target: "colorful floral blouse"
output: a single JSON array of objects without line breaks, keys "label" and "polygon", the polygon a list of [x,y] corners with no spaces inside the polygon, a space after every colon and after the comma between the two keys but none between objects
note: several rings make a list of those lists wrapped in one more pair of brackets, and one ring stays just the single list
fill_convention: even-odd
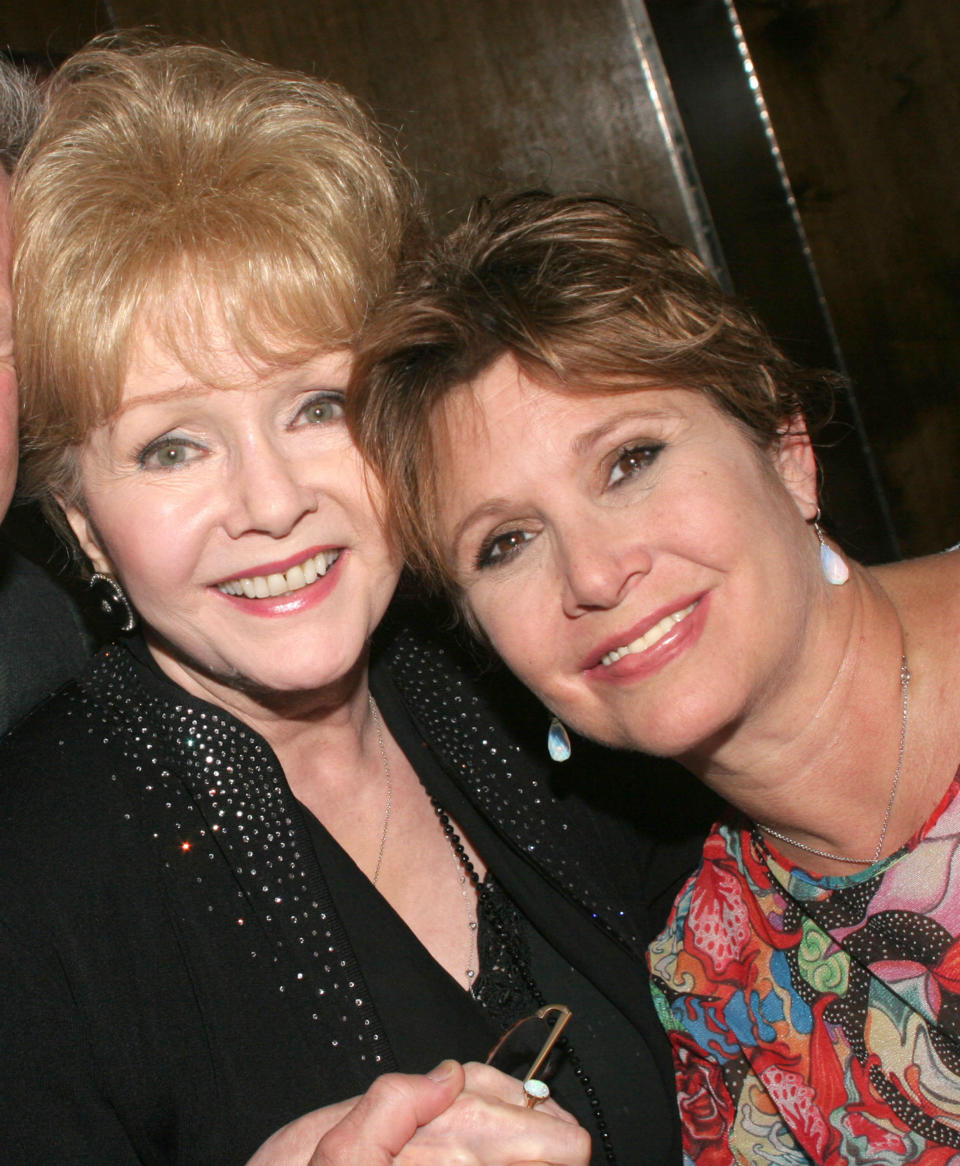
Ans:
[{"label": "colorful floral blouse", "polygon": [[740,822],[717,825],[706,842],[703,863],[679,895],[666,928],[648,950],[656,1004],[673,1045],[687,1158],[699,1166],[731,1163],[800,1166],[807,1163],[960,1166],[960,774],[919,836],[895,855],[849,877],[815,877],[775,856]]}]

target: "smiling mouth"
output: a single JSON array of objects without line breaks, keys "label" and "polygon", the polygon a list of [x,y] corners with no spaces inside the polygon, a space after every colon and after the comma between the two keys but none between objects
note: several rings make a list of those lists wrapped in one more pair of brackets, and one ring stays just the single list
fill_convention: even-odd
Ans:
[{"label": "smiling mouth", "polygon": [[319,552],[284,572],[235,578],[217,585],[217,589],[224,594],[252,599],[264,599],[291,593],[308,586],[327,573],[340,556],[341,549],[333,549]]},{"label": "smiling mouth", "polygon": [[684,609],[668,614],[640,637],[628,644],[614,649],[603,656],[600,663],[605,666],[610,666],[628,655],[640,653],[650,648],[693,612],[699,601],[695,600]]}]

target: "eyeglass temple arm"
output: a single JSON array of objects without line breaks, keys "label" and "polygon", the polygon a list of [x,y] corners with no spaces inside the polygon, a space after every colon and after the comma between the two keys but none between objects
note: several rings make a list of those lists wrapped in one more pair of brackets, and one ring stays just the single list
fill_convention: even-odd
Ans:
[{"label": "eyeglass temple arm", "polygon": [[[560,1004],[551,1004],[543,1007],[534,1014],[537,1018],[547,1020],[551,1014],[556,1014],[557,1018],[537,1056],[523,1079],[524,1083],[537,1076],[572,1017],[572,1012],[567,1006]],[[486,1059],[487,1064],[491,1063],[506,1042],[515,1031],[530,1018],[526,1017],[517,1022],[500,1038]]]}]

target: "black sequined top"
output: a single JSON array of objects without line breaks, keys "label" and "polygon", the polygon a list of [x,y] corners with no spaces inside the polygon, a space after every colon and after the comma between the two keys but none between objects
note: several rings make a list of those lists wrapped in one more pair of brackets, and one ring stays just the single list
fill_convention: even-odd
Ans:
[{"label": "black sequined top", "polygon": [[[4,1163],[68,1162],[75,1166],[242,1164],[272,1131],[305,1111],[360,1092],[382,1071],[422,1071],[437,1060],[434,1040],[411,1046],[394,1018],[385,1025],[363,971],[357,918],[341,918],[345,883],[333,862],[318,860],[317,826],[295,800],[268,743],[236,719],[175,687],[136,645],[105,648],[82,677],[47,702],[0,743],[0,1136]],[[481,839],[484,858],[524,927],[553,954],[538,967],[575,969],[591,994],[626,1022],[629,1090],[645,1143],[623,1147],[617,1161],[630,1164],[680,1161],[670,1057],[649,1000],[642,953],[696,851],[696,841],[657,848],[631,825],[580,795],[571,772],[557,791],[553,764],[528,750],[518,692],[504,680],[476,682],[474,667],[423,629],[395,625],[381,638],[372,667],[372,687],[392,734],[445,810]],[[498,1018],[484,1017],[441,1055],[472,1056]]]}]

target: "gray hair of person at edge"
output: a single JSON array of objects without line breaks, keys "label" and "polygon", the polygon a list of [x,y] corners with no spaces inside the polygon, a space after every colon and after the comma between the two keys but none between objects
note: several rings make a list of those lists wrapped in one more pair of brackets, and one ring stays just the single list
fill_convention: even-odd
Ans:
[{"label": "gray hair of person at edge", "polygon": [[723,291],[697,254],[664,236],[647,213],[625,201],[596,194],[558,194],[535,189],[478,201],[466,218],[419,262],[409,264],[395,293],[372,318],[360,346],[346,405],[359,447],[385,484],[393,528],[420,578],[460,599],[457,580],[445,557],[439,517],[442,488],[442,424],[446,399],[509,352],[529,377],[565,393],[629,392],[645,386],[668,385],[698,391],[742,427],[759,448],[768,448],[799,423],[814,434],[831,416],[834,396],[845,379],[832,371],[802,368],[789,359],[747,307]]},{"label": "gray hair of person at edge", "polygon": [[25,70],[15,65],[0,53],[0,165],[6,175],[10,176],[42,114],[42,101],[38,87],[33,77]]}]

